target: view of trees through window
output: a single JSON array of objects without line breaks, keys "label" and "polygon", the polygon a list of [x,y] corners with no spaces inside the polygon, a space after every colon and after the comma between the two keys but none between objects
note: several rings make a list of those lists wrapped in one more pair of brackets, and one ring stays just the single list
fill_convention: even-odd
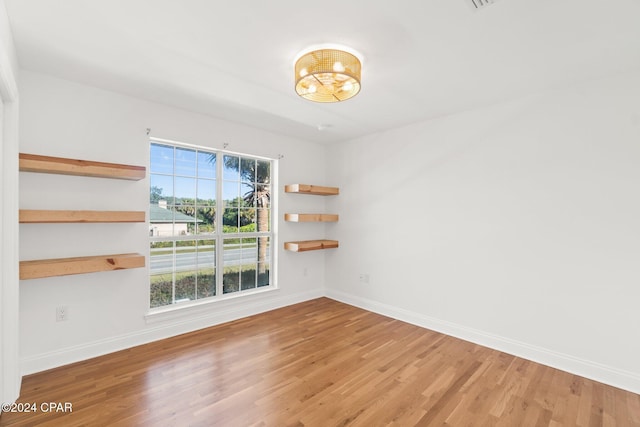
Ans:
[{"label": "view of trees through window", "polygon": [[152,141],[150,147],[150,305],[153,308],[245,291],[270,285],[271,261],[270,245],[273,239],[271,223],[272,161],[263,159]]}]

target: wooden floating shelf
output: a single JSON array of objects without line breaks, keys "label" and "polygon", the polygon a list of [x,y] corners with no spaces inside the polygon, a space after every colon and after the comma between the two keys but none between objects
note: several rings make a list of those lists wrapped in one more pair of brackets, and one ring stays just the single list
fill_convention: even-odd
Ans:
[{"label": "wooden floating shelf", "polygon": [[339,219],[339,215],[335,214],[295,214],[285,213],[285,221],[294,222],[337,222]]},{"label": "wooden floating shelf", "polygon": [[309,240],[307,241],[303,241],[285,242],[284,245],[285,250],[288,250],[296,252],[300,252],[316,250],[330,249],[339,247],[339,242],[335,240]]},{"label": "wooden floating shelf", "polygon": [[339,188],[335,187],[326,187],[313,185],[303,184],[293,184],[285,186],[285,193],[294,193],[316,195],[328,196],[329,195],[339,195]]},{"label": "wooden floating shelf", "polygon": [[81,210],[19,210],[19,223],[118,223],[145,222],[145,211],[103,211]]},{"label": "wooden floating shelf", "polygon": [[142,166],[136,166],[121,164],[90,161],[19,153],[19,171],[43,173],[72,175],[132,180],[140,180],[144,178],[146,173],[146,168]]},{"label": "wooden floating shelf", "polygon": [[116,270],[138,268],[145,266],[145,256],[137,253],[95,256],[52,259],[25,261],[20,261],[20,279],[24,280],[69,275]]}]

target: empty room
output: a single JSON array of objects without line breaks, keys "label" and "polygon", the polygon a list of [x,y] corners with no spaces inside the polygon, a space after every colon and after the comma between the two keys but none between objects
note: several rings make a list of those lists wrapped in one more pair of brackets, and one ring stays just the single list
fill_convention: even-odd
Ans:
[{"label": "empty room", "polygon": [[348,2],[153,0],[0,0],[0,426],[640,426],[640,0],[424,0]]}]

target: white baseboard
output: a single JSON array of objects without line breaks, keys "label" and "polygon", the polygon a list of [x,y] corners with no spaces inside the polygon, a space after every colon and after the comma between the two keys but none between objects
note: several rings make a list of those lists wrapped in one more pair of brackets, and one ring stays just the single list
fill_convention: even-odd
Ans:
[{"label": "white baseboard", "polygon": [[99,356],[177,335],[212,326],[324,296],[357,307],[497,350],[623,389],[640,394],[640,375],[554,351],[434,318],[425,315],[331,289],[317,290],[285,296],[275,295],[221,310],[201,310],[195,317],[169,317],[164,320],[148,322],[149,328],[141,331],[83,344],[21,359],[22,374],[26,375]]},{"label": "white baseboard", "polygon": [[258,300],[247,302],[223,309],[211,309],[216,303],[209,304],[209,310],[205,310],[203,306],[199,307],[197,315],[190,317],[180,316],[170,317],[160,321],[147,322],[149,327],[144,330],[110,338],[70,347],[21,359],[21,369],[22,375],[26,375],[115,352],[121,350],[182,334],[283,307],[324,296],[323,289],[283,296],[277,294],[266,296]]},{"label": "white baseboard", "polygon": [[370,311],[474,343],[542,364],[632,392],[640,395],[640,374],[622,370],[554,351],[452,323],[375,301],[334,290],[327,289],[324,295],[329,298]]}]

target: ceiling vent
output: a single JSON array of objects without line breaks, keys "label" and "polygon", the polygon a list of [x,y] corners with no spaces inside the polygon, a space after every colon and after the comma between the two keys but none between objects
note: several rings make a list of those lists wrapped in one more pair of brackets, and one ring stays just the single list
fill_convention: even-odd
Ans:
[{"label": "ceiling vent", "polygon": [[498,0],[466,0],[466,1],[474,10],[482,9],[492,4]]}]

